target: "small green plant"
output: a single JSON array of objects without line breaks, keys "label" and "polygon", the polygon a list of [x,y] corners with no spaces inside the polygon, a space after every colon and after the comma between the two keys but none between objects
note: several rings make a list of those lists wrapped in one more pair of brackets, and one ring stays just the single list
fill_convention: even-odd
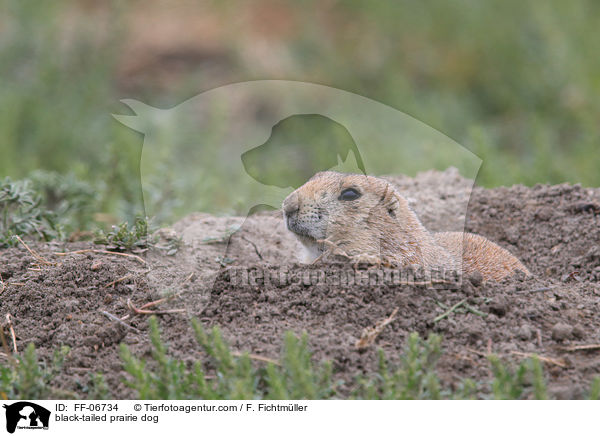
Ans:
[{"label": "small green plant", "polygon": [[105,400],[111,398],[110,391],[103,374],[99,373],[89,374],[89,381],[87,385],[82,385],[78,383],[81,390],[86,396],[87,400]]},{"label": "small green plant", "polygon": [[592,381],[588,395],[588,399],[593,400],[600,400],[600,376],[596,376]]},{"label": "small green plant", "polygon": [[275,400],[290,399],[324,399],[334,397],[338,383],[333,380],[333,368],[330,361],[326,361],[314,366],[311,361],[312,357],[308,345],[308,337],[304,333],[299,339],[292,332],[286,332],[284,339],[284,346],[281,366],[277,366],[270,361],[266,369],[266,380],[269,387],[266,398]]},{"label": "small green plant", "polygon": [[166,346],[161,342],[157,319],[151,318],[149,322],[150,328],[150,337],[153,347],[153,368],[149,368],[146,362],[133,356],[125,345],[121,345],[121,355],[124,362],[124,367],[129,376],[127,384],[136,391],[140,399],[187,399],[191,398],[214,399],[316,399],[329,398],[335,393],[331,380],[332,369],[330,362],[315,366],[312,362],[306,336],[299,338],[290,333],[286,334],[281,364],[269,361],[266,366],[254,366],[249,354],[234,355],[224,341],[218,328],[213,328],[210,332],[206,332],[198,321],[193,320],[193,326],[197,340],[206,356],[205,362],[197,361],[189,368],[182,362],[168,357]]},{"label": "small green plant", "polygon": [[[153,317],[149,321],[149,333],[152,346],[152,358],[146,361],[133,355],[126,345],[121,344],[121,355],[127,376],[125,382],[133,391],[131,397],[141,399],[325,399],[346,398],[347,394],[340,392],[341,381],[336,380],[331,362],[314,363],[309,348],[306,333],[299,338],[290,332],[285,334],[281,358],[277,361],[245,353],[233,353],[216,327],[207,332],[196,319],[191,323],[201,350],[202,359],[189,363],[170,357],[167,346],[161,341],[157,318]],[[398,367],[391,368],[383,351],[379,350],[379,370],[373,374],[366,374],[355,380],[356,387],[349,398],[362,399],[530,399],[544,399],[549,398],[540,360],[534,357],[521,361],[514,369],[496,356],[489,356],[493,380],[477,383],[469,379],[462,380],[456,389],[443,390],[435,367],[441,354],[441,338],[433,334],[424,340],[414,333],[409,336]],[[50,363],[39,361],[34,345],[30,343],[21,356],[0,367],[0,399],[15,399],[77,398],[80,394],[89,399],[106,399],[114,397],[101,374],[91,374],[87,385],[79,385],[80,393],[57,389],[52,386],[52,379],[60,373],[69,348],[63,347],[56,351]],[[592,379],[587,399],[600,399],[600,376]]]},{"label": "small green plant", "polygon": [[98,244],[106,245],[108,250],[121,251],[129,251],[138,252],[147,250],[152,243],[157,239],[149,233],[149,227],[148,219],[144,217],[136,217],[131,227],[128,222],[124,222],[116,226],[113,226],[112,230],[105,232],[102,230],[97,230],[94,242]]},{"label": "small green plant", "polygon": [[84,229],[93,221],[92,216],[93,207],[96,203],[96,194],[90,185],[77,179],[72,175],[63,176],[55,172],[43,171],[39,170],[32,173],[28,179],[14,181],[7,177],[0,184],[0,247],[14,246],[18,242],[14,236],[25,237],[32,237],[44,240],[61,239],[75,231]]},{"label": "small green plant", "polygon": [[97,230],[94,242],[97,244],[106,245],[107,250],[118,251],[130,251],[136,253],[144,252],[151,248],[164,251],[166,255],[174,255],[180,247],[182,242],[181,237],[165,237],[163,243],[159,242],[159,237],[155,232],[148,219],[144,217],[136,217],[133,225],[129,226],[128,222],[124,222],[118,225],[113,227],[111,231],[105,232],[102,230]]},{"label": "small green plant", "polygon": [[29,175],[33,188],[40,194],[44,207],[52,212],[57,218],[65,233],[69,234],[75,231],[87,230],[94,221],[93,214],[98,204],[99,193],[90,184],[79,179],[71,173],[64,175],[54,171],[36,170]]},{"label": "small green plant", "polygon": [[52,360],[49,364],[39,360],[33,343],[29,343],[22,355],[5,366],[0,366],[0,397],[4,399],[44,399],[53,398],[59,396],[62,398],[74,397],[74,393],[63,391],[58,391],[52,388],[51,381],[61,372],[65,359],[71,349],[65,345],[54,352]]},{"label": "small green plant", "polygon": [[17,245],[17,239],[13,236],[31,236],[47,240],[55,238],[61,234],[56,215],[42,206],[42,198],[33,188],[32,182],[28,180],[13,181],[7,177],[0,184],[0,248]]},{"label": "small green plant", "polygon": [[494,378],[491,384],[493,399],[519,399],[526,398],[531,395],[535,399],[541,400],[548,398],[542,367],[538,358],[534,356],[521,362],[515,370],[511,370],[507,365],[503,364],[497,356],[492,355],[488,357],[491,365]]},{"label": "small green plant", "polygon": [[371,378],[360,380],[360,386],[356,397],[368,399],[441,399],[440,382],[435,369],[438,360],[441,353],[441,337],[432,333],[426,341],[421,339],[417,333],[412,333],[408,338],[400,366],[394,372],[389,369],[387,360],[383,350],[379,349],[379,371]]}]

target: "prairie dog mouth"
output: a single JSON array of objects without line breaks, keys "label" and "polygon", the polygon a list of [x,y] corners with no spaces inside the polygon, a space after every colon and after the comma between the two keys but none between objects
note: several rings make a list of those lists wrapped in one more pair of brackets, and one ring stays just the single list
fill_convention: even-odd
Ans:
[{"label": "prairie dog mouth", "polygon": [[298,238],[310,240],[316,242],[317,239],[323,239],[316,236],[315,233],[315,229],[308,227],[304,224],[298,221],[295,216],[286,215],[285,218],[287,229],[295,234]]},{"label": "prairie dog mouth", "polygon": [[305,227],[300,225],[295,222],[291,222],[288,218],[287,224],[287,228],[292,232],[298,237],[304,239],[304,238],[309,239],[315,240],[316,238],[312,235],[310,230]]},{"label": "prairie dog mouth", "polygon": [[318,238],[316,238],[311,230],[300,224],[293,217],[287,216],[285,218],[287,229],[292,232],[302,245],[305,252],[302,260],[306,263],[310,263],[322,254],[324,250],[324,245],[322,242],[318,242]]},{"label": "prairie dog mouth", "polygon": [[314,237],[295,234],[297,238],[300,242],[304,248],[303,263],[311,263],[321,256],[325,249],[323,242],[318,242]]},{"label": "prairie dog mouth", "polygon": [[298,239],[306,246],[313,246],[322,245],[317,242],[317,239],[309,235],[305,235],[295,234]]}]

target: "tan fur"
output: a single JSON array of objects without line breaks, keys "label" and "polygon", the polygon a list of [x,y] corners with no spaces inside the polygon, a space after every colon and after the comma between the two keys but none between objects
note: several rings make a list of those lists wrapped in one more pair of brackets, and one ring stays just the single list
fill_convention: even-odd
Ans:
[{"label": "tan fur", "polygon": [[[284,200],[283,211],[288,229],[294,233],[306,249],[306,261],[310,262],[328,253],[339,255],[358,261],[406,266],[415,265],[427,268],[463,269],[465,275],[479,271],[484,279],[500,279],[517,270],[530,274],[525,266],[509,252],[483,237],[474,234],[457,232],[431,233],[423,226],[404,198],[387,181],[371,176],[330,172],[318,173]],[[352,187],[361,193],[360,198],[349,201],[339,200],[340,192]]]}]

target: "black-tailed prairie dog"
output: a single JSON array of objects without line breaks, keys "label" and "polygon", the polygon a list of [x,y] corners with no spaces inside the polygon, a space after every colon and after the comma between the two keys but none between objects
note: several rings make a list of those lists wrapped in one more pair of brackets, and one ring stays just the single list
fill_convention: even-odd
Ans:
[{"label": "black-tailed prairie dog", "polygon": [[431,233],[421,223],[404,198],[386,181],[376,177],[327,171],[318,173],[284,200],[283,205],[284,218],[288,229],[294,233],[306,250],[304,261],[312,262],[327,254],[337,255],[360,262],[453,270],[461,270],[466,276],[478,271],[485,280],[498,280],[520,270],[529,275],[528,270],[519,260],[506,250],[481,236],[469,233],[453,232]]}]

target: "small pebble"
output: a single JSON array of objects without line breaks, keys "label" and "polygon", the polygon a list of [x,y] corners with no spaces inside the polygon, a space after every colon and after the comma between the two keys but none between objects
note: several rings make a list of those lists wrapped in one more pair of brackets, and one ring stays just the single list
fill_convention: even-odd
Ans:
[{"label": "small pebble", "polygon": [[517,331],[517,337],[522,340],[526,341],[531,339],[532,335],[532,330],[530,326],[526,324],[523,324]]},{"label": "small pebble", "polygon": [[513,226],[513,227],[506,229],[505,230],[505,239],[509,242],[513,244],[515,244],[519,241],[521,237],[521,233],[518,228],[517,228]]},{"label": "small pebble", "polygon": [[482,284],[483,280],[482,274],[478,271],[476,271],[469,276],[469,280],[475,287],[479,287]]},{"label": "small pebble", "polygon": [[93,263],[92,264],[90,268],[93,271],[97,271],[102,266],[102,262],[101,261],[97,261]]},{"label": "small pebble", "polygon": [[552,329],[552,338],[556,341],[562,341],[570,338],[573,332],[573,328],[571,325],[564,323],[557,323]]},{"label": "small pebble", "polygon": [[580,340],[585,338],[586,334],[585,335],[585,331],[581,325],[578,325],[574,326],[572,333],[575,338]]},{"label": "small pebble", "polygon": [[562,386],[550,387],[548,391],[550,398],[558,400],[567,400],[580,399],[583,397],[583,393],[581,387],[576,385],[570,385],[566,386]]},{"label": "small pebble", "polygon": [[553,217],[554,211],[551,207],[545,206],[546,207],[541,207],[536,210],[534,216],[536,218],[540,221],[547,221]]},{"label": "small pebble", "polygon": [[490,304],[489,308],[489,312],[498,316],[499,317],[503,317],[506,313],[508,309],[508,306],[505,300],[500,298],[495,298]]}]

